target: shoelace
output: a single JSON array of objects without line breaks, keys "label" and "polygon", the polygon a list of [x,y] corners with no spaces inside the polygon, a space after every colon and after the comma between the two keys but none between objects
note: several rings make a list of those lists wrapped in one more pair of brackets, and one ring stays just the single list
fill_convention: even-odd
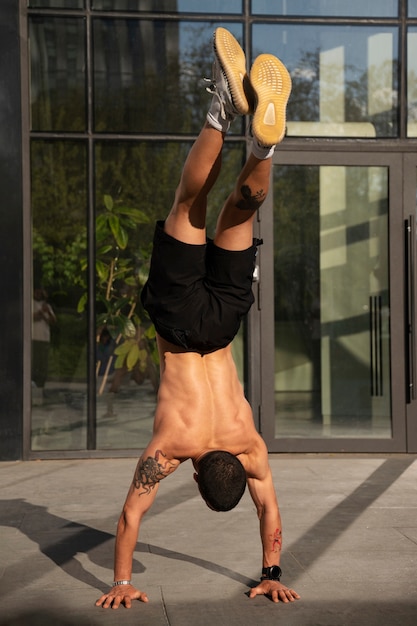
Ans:
[{"label": "shoelace", "polygon": [[221,109],[221,115],[224,120],[230,120],[234,118],[233,114],[228,114],[226,110],[225,103],[217,89],[216,81],[212,78],[203,78],[203,83],[211,83],[205,87],[206,91],[214,96],[216,96],[219,101]]}]

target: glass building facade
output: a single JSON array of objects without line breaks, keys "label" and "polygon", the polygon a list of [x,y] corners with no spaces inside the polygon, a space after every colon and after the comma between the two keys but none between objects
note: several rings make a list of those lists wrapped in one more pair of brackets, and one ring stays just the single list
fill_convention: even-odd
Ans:
[{"label": "glass building facade", "polygon": [[[2,332],[1,429],[0,459],[136,455],[150,438],[159,377],[154,330],[138,298],[147,275],[155,220],[164,218],[170,207],[185,157],[204,120],[209,101],[202,79],[211,75],[213,30],[219,25],[228,28],[246,49],[248,68],[259,53],[268,52],[280,57],[292,75],[293,89],[288,107],[286,138],[274,155],[272,191],[259,216],[256,234],[264,239],[260,256],[258,281],[254,283],[255,304],[232,347],[256,423],[271,451],[417,451],[415,302],[417,154],[417,0],[342,1],[336,0],[232,0],[206,3],[184,0],[3,0],[0,7],[2,99],[0,103],[2,208],[2,281],[5,309]],[[251,147],[250,117],[234,120],[225,145],[223,172],[209,199],[208,221],[209,233]]]}]

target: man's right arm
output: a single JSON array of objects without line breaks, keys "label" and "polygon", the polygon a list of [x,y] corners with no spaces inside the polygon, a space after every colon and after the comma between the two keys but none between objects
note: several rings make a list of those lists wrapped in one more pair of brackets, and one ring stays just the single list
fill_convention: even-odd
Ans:
[{"label": "man's right arm", "polygon": [[[168,459],[162,450],[150,445],[139,460],[135,472],[118,524],[115,547],[114,572],[114,582],[130,581],[132,572],[133,556],[138,537],[141,519],[154,502],[160,481],[174,471],[179,466],[179,461]],[[121,603],[130,608],[132,600],[136,599],[146,602],[148,601],[147,594],[135,588],[130,582],[111,586],[111,590],[107,594],[103,594],[95,604],[104,608],[118,608]]]},{"label": "man's right arm", "polygon": [[[254,449],[252,456],[248,464],[248,485],[251,497],[256,507],[260,524],[260,533],[262,545],[262,569],[280,565],[282,541],[282,531],[281,518],[270,466],[268,459],[268,452],[264,441],[258,436],[258,444]],[[251,599],[258,595],[269,595],[274,602],[290,602],[301,597],[292,589],[288,588],[278,580],[270,580],[264,577],[257,586],[251,589],[250,595]]]}]

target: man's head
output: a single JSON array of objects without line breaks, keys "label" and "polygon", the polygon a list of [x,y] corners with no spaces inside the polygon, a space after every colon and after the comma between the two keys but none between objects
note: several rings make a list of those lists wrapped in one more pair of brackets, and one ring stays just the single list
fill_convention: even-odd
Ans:
[{"label": "man's head", "polygon": [[205,454],[198,462],[198,473],[197,480],[200,492],[209,507],[216,511],[229,511],[237,505],[241,498],[245,490],[246,484],[246,473],[242,464],[237,457],[226,451],[217,450]]}]

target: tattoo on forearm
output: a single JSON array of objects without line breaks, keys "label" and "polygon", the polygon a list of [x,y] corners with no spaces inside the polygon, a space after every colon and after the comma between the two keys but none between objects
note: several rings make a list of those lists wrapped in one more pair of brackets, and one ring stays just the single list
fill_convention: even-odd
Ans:
[{"label": "tattoo on forearm", "polygon": [[154,457],[149,456],[147,459],[140,459],[137,466],[133,482],[135,488],[139,491],[138,495],[149,494],[159,482],[175,469],[175,464],[168,460],[162,461],[160,463],[160,457],[166,460],[166,455],[161,450],[157,450]]},{"label": "tattoo on forearm", "polygon": [[252,191],[248,185],[242,185],[240,191],[243,198],[237,202],[236,206],[240,209],[245,210],[256,211],[261,205],[265,199],[266,195],[263,189],[257,190],[253,196]]},{"label": "tattoo on forearm", "polygon": [[276,553],[281,551],[282,543],[282,533],[281,529],[277,528],[272,538],[272,552]]}]

